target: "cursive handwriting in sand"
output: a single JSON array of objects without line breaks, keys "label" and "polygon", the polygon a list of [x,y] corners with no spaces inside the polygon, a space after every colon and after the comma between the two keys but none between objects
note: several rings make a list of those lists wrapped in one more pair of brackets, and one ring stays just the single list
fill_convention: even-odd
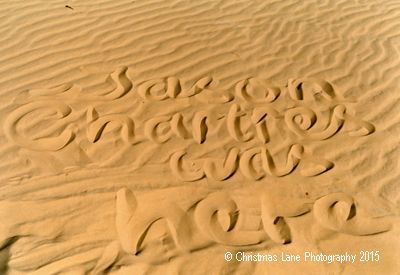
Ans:
[{"label": "cursive handwriting in sand", "polygon": [[[170,259],[208,246],[213,243],[217,243],[232,246],[251,246],[266,242],[285,244],[292,242],[292,235],[289,226],[286,222],[287,218],[294,218],[312,212],[317,223],[324,228],[333,232],[362,236],[382,233],[391,229],[391,223],[384,218],[370,219],[357,215],[353,197],[347,194],[341,193],[330,194],[314,200],[309,199],[279,198],[265,191],[261,196],[261,221],[259,230],[249,231],[244,231],[237,228],[238,217],[242,214],[235,201],[225,192],[215,192],[196,202],[189,208],[195,211],[185,211],[178,205],[166,202],[148,203],[139,204],[137,198],[130,189],[122,188],[117,192],[116,205],[116,224],[118,236],[118,240],[110,244],[105,250],[95,269],[98,271],[107,269],[114,264],[125,255],[125,264],[141,261],[152,263],[159,263]],[[172,235],[173,247],[167,246],[161,255],[146,254],[146,259],[140,256],[147,248],[143,246],[147,233],[154,223],[160,220],[167,220],[168,233]],[[190,223],[194,220],[194,226]]]},{"label": "cursive handwriting in sand", "polygon": [[[324,80],[312,78],[289,79],[286,85],[278,85],[266,80],[255,78],[244,79],[224,88],[218,87],[219,81],[211,77],[204,77],[187,86],[177,77],[147,80],[137,85],[129,78],[129,68],[119,67],[107,77],[106,82],[111,88],[106,92],[96,96],[85,92],[79,85],[67,84],[48,89],[37,89],[26,92],[14,110],[9,114],[4,123],[4,131],[8,139],[22,147],[34,151],[58,152],[73,143],[78,146],[85,144],[84,152],[90,144],[94,145],[102,140],[107,132],[109,125],[120,125],[107,139],[119,139],[128,147],[147,142],[167,146],[169,142],[201,145],[215,143],[228,137],[232,146],[224,159],[200,159],[201,167],[193,171],[185,168],[185,158],[189,157],[183,149],[169,154],[170,166],[174,175],[185,181],[194,181],[205,177],[219,181],[225,180],[239,170],[247,179],[258,180],[268,175],[279,177],[290,174],[302,162],[312,162],[312,167],[307,170],[300,169],[301,175],[314,176],[333,168],[333,163],[321,157],[317,157],[304,151],[305,145],[315,141],[323,141],[331,138],[340,133],[353,137],[365,136],[375,132],[375,126],[357,117],[349,104],[356,100],[342,97],[336,86]],[[276,163],[270,149],[283,141],[289,145],[285,163]],[[256,157],[261,159],[262,166],[257,169],[252,161]],[[239,149],[249,142],[253,142],[251,148]],[[132,108],[129,112],[129,102],[132,102]]]}]

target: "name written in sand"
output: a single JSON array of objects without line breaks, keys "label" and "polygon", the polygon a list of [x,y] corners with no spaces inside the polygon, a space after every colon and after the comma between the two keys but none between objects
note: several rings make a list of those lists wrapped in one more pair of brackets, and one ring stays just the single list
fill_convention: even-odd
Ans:
[{"label": "name written in sand", "polygon": [[[314,155],[307,146],[314,142],[321,142],[342,134],[347,138],[366,136],[376,131],[373,125],[357,117],[350,106],[355,100],[342,97],[334,85],[324,80],[313,78],[289,79],[285,85],[280,85],[258,78],[243,79],[228,87],[220,88],[212,77],[205,77],[186,87],[178,77],[145,80],[136,86],[129,77],[127,67],[120,67],[108,76],[107,82],[112,88],[106,93],[96,95],[86,92],[78,85],[66,84],[54,88],[30,90],[22,93],[4,123],[4,131],[8,139],[18,145],[32,151],[49,151],[56,154],[73,145],[101,143],[106,137],[106,128],[117,123],[119,126],[110,139],[120,140],[127,150],[140,146],[141,150],[154,145],[158,148],[175,148],[171,151],[158,150],[169,154],[165,161],[174,176],[181,181],[196,181],[206,178],[215,181],[223,181],[240,171],[243,176],[251,181],[257,181],[267,176],[280,177],[288,175],[297,168],[302,176],[316,176],[334,167],[334,163],[320,156]],[[307,215],[311,212],[317,224],[328,230],[339,233],[355,235],[370,235],[390,230],[391,224],[383,219],[378,223],[356,214],[353,196],[342,193],[336,193],[312,199],[281,198],[268,193],[261,194],[260,226],[255,230],[240,230],[239,223],[246,219],[235,201],[225,192],[211,193],[185,208],[175,203],[165,202],[140,202],[129,188],[122,188],[116,194],[116,229],[118,238],[106,248],[95,269],[99,272],[106,270],[118,259],[126,256],[134,262],[141,257],[147,232],[158,220],[165,220],[175,248],[169,252],[179,255],[194,251],[216,243],[233,246],[247,246],[270,242],[284,244],[292,242],[292,234],[286,219]],[[187,149],[188,145],[196,146],[198,150],[228,141],[230,145],[221,156],[199,156]],[[277,144],[288,144],[284,163],[271,153]],[[164,259],[159,255],[146,256],[145,262],[161,263]],[[287,255],[281,261],[298,261],[298,255]],[[166,262],[171,258],[164,255]]]},{"label": "name written in sand", "polygon": [[[224,180],[240,170],[245,177],[252,180],[258,180],[267,175],[280,177],[290,174],[301,162],[310,162],[313,166],[306,170],[302,169],[301,174],[305,176],[315,176],[332,168],[334,163],[321,157],[314,156],[305,146],[311,142],[320,142],[339,134],[347,126],[351,126],[346,132],[349,137],[365,136],[376,131],[372,124],[356,117],[349,104],[355,101],[340,95],[336,86],[324,80],[313,78],[289,79],[286,85],[278,85],[266,80],[256,78],[244,79],[228,87],[220,88],[217,81],[211,77],[203,77],[187,88],[178,77],[147,80],[135,86],[127,74],[128,67],[118,67],[107,79],[107,83],[113,87],[108,93],[97,95],[85,93],[79,85],[66,84],[54,88],[30,90],[24,93],[14,111],[9,114],[4,123],[4,132],[9,139],[20,146],[35,151],[47,151],[56,152],[66,147],[78,138],[85,138],[91,145],[101,141],[109,124],[120,124],[119,133],[115,133],[114,139],[120,139],[129,147],[152,143],[168,146],[181,142],[203,145],[218,142],[229,136],[232,144],[225,157],[197,159],[201,166],[193,170],[186,167],[184,159],[190,157],[190,153],[182,149],[171,152],[169,157],[170,167],[174,175],[185,181],[194,181],[205,177],[219,181]],[[276,164],[271,151],[276,145],[284,142],[288,145],[285,164]],[[46,133],[37,133],[33,136],[26,135],[35,123],[46,123],[41,129]],[[240,146],[250,142],[259,145],[240,149]],[[262,159],[260,167],[254,167],[254,158]],[[131,107],[118,107],[130,101],[135,104]],[[37,116],[44,118],[38,122]]]}]

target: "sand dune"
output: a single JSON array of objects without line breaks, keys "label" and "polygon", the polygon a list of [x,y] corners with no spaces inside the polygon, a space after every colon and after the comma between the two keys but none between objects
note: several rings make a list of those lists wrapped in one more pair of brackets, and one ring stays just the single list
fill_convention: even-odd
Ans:
[{"label": "sand dune", "polygon": [[2,274],[398,274],[399,264],[399,136],[400,4],[396,1],[110,1],[83,2],[74,0],[46,2],[36,0],[0,3],[0,149],[1,155],[0,172],[0,264]]}]

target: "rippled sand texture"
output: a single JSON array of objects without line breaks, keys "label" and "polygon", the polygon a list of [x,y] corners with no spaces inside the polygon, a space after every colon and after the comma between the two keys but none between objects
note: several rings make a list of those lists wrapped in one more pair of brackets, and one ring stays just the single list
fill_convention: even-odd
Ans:
[{"label": "rippled sand texture", "polygon": [[[399,162],[400,108],[400,3],[396,1],[240,1],[34,1],[2,1],[0,7],[0,273],[13,275],[34,274],[310,274],[398,274],[400,253],[399,216],[400,207]],[[334,263],[304,261],[305,252],[316,254],[358,255],[355,262]],[[277,261],[225,261],[226,252],[277,256]],[[379,260],[360,262],[362,251],[378,252]],[[282,262],[282,254],[302,256],[299,262]]]}]

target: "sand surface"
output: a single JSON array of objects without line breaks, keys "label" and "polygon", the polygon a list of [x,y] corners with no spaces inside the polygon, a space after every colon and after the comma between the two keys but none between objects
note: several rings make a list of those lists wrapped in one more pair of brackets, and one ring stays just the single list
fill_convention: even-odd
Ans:
[{"label": "sand surface", "polygon": [[400,1],[146,1],[77,1],[33,1],[1,1],[0,6],[0,270],[0,274],[21,275],[79,274],[400,274],[400,242],[399,225],[400,203],[399,166],[400,104]]}]

